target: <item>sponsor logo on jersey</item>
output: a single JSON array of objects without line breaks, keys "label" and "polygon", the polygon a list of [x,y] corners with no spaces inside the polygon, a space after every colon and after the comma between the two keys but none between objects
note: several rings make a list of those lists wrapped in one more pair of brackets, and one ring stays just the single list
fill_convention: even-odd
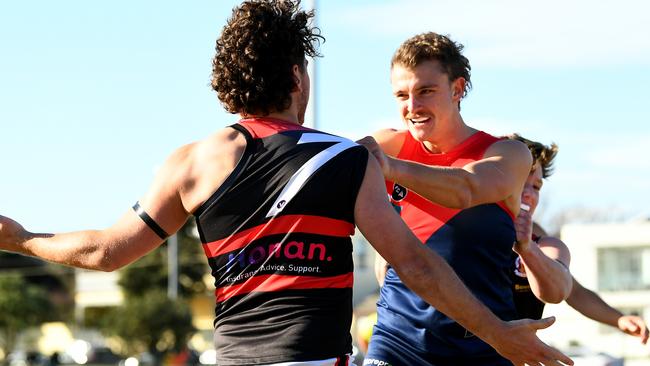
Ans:
[{"label": "sponsor logo on jersey", "polygon": [[376,366],[392,366],[392,364],[386,361],[372,358],[366,358],[365,360],[364,358],[363,365],[366,366],[371,366],[369,365]]},{"label": "sponsor logo on jersey", "polygon": [[322,262],[327,261],[333,261],[332,257],[328,256],[325,244],[321,243],[308,243],[297,241],[290,241],[286,243],[274,243],[266,245],[259,245],[247,250],[229,254],[228,265],[229,269],[238,264],[240,268],[244,268],[250,265],[254,265],[261,264],[272,258],[296,259]]}]

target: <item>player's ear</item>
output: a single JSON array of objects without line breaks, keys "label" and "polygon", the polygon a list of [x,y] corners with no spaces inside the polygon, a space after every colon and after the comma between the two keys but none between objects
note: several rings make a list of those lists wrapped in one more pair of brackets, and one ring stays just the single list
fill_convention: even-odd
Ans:
[{"label": "player's ear", "polygon": [[302,84],[303,76],[303,72],[307,72],[301,69],[297,64],[293,64],[292,68],[294,83],[294,87],[292,91],[293,92],[302,92],[304,87],[303,82]]},{"label": "player's ear", "polygon": [[456,102],[458,102],[463,98],[466,84],[466,80],[462,77],[458,77],[453,81],[451,83],[452,99]]}]

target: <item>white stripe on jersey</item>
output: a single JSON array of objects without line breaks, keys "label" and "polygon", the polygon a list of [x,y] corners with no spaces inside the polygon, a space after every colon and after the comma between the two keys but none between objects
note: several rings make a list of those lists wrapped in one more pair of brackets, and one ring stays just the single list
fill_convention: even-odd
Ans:
[{"label": "white stripe on jersey", "polygon": [[297,144],[323,142],[339,142],[318,153],[297,170],[287,183],[269,211],[266,216],[267,218],[279,214],[283,209],[294,197],[317,170],[340,153],[350,148],[359,145],[349,140],[336,136],[318,133],[303,133]]}]

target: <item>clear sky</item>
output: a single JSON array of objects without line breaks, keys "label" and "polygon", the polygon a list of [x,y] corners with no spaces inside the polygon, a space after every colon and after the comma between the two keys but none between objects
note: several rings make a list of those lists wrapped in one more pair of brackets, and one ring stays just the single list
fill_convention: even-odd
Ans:
[{"label": "clear sky", "polygon": [[[356,139],[384,127],[402,127],[389,84],[389,60],[394,50],[409,36],[428,30],[444,33],[463,44],[472,65],[473,89],[461,105],[466,123],[495,134],[516,132],[545,143],[556,142],[560,147],[556,172],[545,185],[539,220],[549,222],[563,210],[583,207],[628,218],[648,214],[650,121],[646,110],[650,100],[650,6],[644,0],[526,2],[511,0],[434,1],[318,0],[318,24],[326,38],[315,76],[318,128]],[[147,1],[44,1],[28,0],[0,4],[0,214],[17,219],[32,231],[65,231],[109,226],[143,194],[152,180],[154,171],[172,150],[236,121],[237,117],[224,112],[209,85],[214,43],[233,6],[240,2],[227,0]]]}]

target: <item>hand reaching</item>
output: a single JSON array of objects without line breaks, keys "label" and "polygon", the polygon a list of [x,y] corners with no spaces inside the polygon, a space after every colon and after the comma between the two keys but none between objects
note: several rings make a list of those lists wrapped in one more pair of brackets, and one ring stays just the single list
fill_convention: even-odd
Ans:
[{"label": "hand reaching", "polygon": [[513,248],[515,252],[520,254],[525,251],[528,250],[531,243],[532,234],[533,230],[533,221],[530,212],[525,210],[521,209],[515,221],[516,238],[517,238],[516,242]]},{"label": "hand reaching", "polygon": [[378,162],[382,170],[383,175],[387,178],[390,177],[390,165],[389,158],[385,154],[379,145],[374,138],[370,136],[367,136],[355,142],[366,147],[369,151],[375,158]]},{"label": "hand reaching", "polygon": [[0,250],[5,250],[16,251],[17,245],[22,242],[26,239],[26,232],[22,226],[15,221],[7,217],[0,215]]},{"label": "hand reaching", "polygon": [[538,320],[524,319],[507,322],[507,330],[501,334],[497,345],[495,346],[495,342],[491,342],[496,351],[504,357],[510,360],[515,366],[532,365],[558,366],[565,365],[573,365],[573,361],[568,357],[557,350],[547,345],[537,338],[536,331],[547,328],[553,324],[556,319],[553,317]]},{"label": "hand reaching", "polygon": [[625,333],[633,336],[641,338],[642,345],[647,343],[649,336],[649,331],[647,326],[643,319],[637,316],[628,315],[630,316],[621,316],[618,320],[618,328]]}]

